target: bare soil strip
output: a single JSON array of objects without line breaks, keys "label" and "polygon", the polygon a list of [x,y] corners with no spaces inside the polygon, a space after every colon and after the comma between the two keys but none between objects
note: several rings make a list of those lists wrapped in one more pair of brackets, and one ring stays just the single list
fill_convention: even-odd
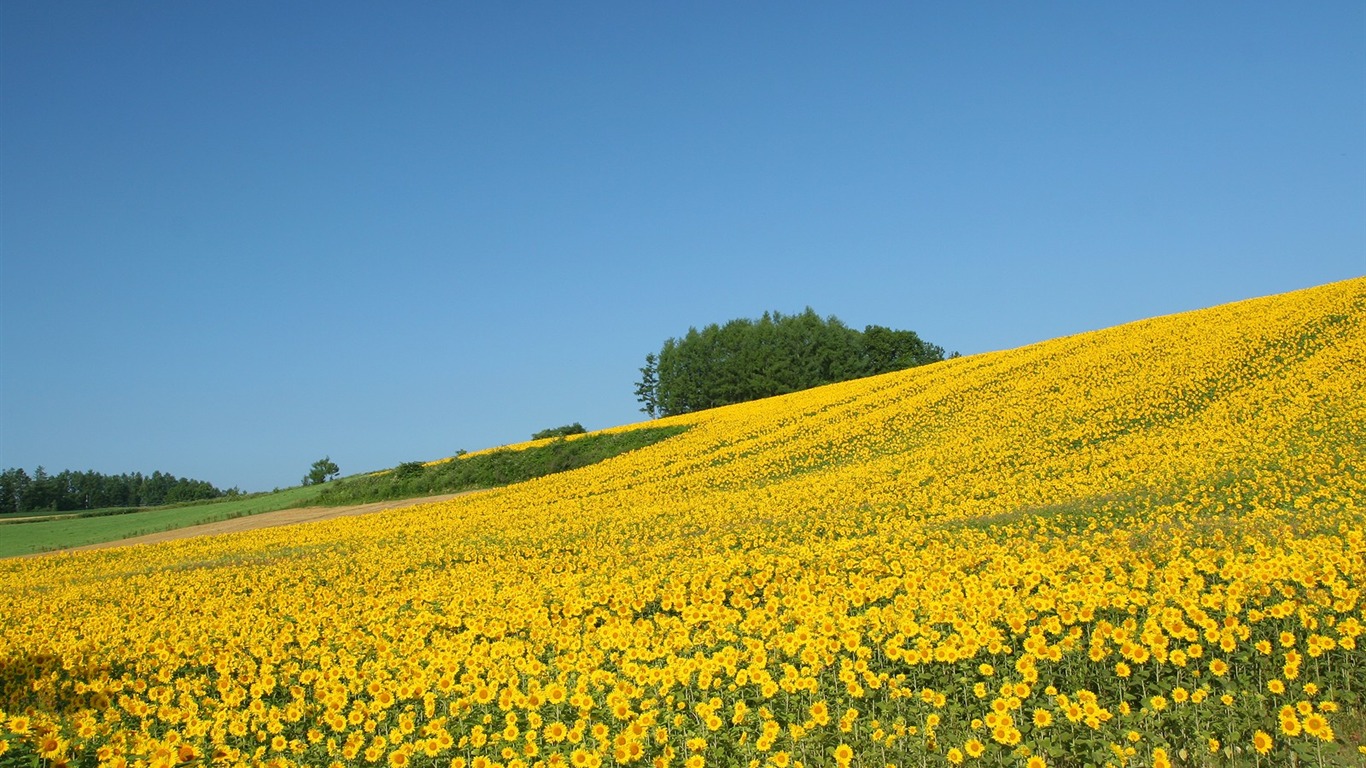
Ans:
[{"label": "bare soil strip", "polygon": [[410,499],[383,501],[359,505],[332,507],[303,507],[263,513],[169,530],[150,534],[41,553],[39,555],[55,552],[70,552],[156,543],[179,539],[239,532],[271,527],[326,520],[340,517],[366,514],[384,510],[437,502],[480,491],[465,492]]}]

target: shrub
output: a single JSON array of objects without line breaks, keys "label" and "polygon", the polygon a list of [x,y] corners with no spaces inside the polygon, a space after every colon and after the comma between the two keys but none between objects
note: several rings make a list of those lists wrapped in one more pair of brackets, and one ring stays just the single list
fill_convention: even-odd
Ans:
[{"label": "shrub", "polygon": [[411,461],[401,463],[395,468],[394,473],[395,477],[401,480],[417,477],[422,475],[425,469],[424,463],[420,461]]},{"label": "shrub", "polygon": [[559,437],[563,437],[576,434],[585,434],[587,431],[580,423],[576,422],[573,424],[542,430],[532,435],[532,439],[536,440]]}]

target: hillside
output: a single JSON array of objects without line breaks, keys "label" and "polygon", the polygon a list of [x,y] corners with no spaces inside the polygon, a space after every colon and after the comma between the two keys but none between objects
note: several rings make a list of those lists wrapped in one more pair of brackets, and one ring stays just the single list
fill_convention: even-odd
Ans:
[{"label": "hillside", "polygon": [[589,467],[459,499],[356,518],[150,546],[0,562],[0,707],[8,716],[10,754],[120,755],[170,758],[217,757],[223,764],[384,765],[894,765],[1271,764],[1358,764],[1366,737],[1362,597],[1366,566],[1366,278],[1233,304],[650,423],[692,425],[684,434]]}]

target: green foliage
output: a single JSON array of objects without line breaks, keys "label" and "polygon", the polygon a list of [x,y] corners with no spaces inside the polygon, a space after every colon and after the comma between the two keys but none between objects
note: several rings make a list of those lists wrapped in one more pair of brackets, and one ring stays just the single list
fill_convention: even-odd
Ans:
[{"label": "green foliage", "polygon": [[217,498],[237,492],[225,492],[204,481],[176,477],[168,473],[106,475],[92,471],[78,472],[66,470],[52,476],[40,465],[31,477],[23,468],[9,468],[0,473],[0,515],[65,512],[115,507],[146,507]]},{"label": "green foliage", "polygon": [[658,358],[655,354],[651,353],[646,355],[646,364],[640,370],[642,377],[636,385],[635,394],[638,401],[642,403],[641,411],[645,413],[652,419],[658,415],[659,409],[657,400],[658,382]]},{"label": "green foliage", "polygon": [[684,337],[667,339],[658,355],[648,354],[634,393],[649,416],[667,416],[768,397],[944,360],[943,348],[923,341],[912,331],[901,331],[870,325],[861,332],[845,326],[837,317],[821,318],[809,306],[802,314],[765,313],[759,320],[739,319],[701,329],[691,328]]},{"label": "green foliage", "polygon": [[519,450],[503,449],[455,458],[441,463],[424,466],[416,472],[402,470],[414,461],[387,472],[349,477],[332,483],[318,495],[317,503],[325,505],[343,505],[423,496],[503,486],[590,465],[623,453],[650,445],[683,432],[687,426],[650,427],[615,433],[590,435],[572,441],[560,440]]},{"label": "green foliage", "polygon": [[320,484],[339,475],[339,468],[337,464],[329,459],[331,457],[326,457],[315,462],[311,467],[309,472],[303,477],[302,484],[306,486]]},{"label": "green foliage", "polygon": [[406,479],[419,476],[424,473],[425,467],[424,462],[416,461],[400,463],[393,471],[396,476],[401,479]]},{"label": "green foliage", "polygon": [[572,424],[542,430],[532,435],[532,439],[536,440],[567,436],[578,434],[586,434],[587,430],[580,423],[576,422]]}]

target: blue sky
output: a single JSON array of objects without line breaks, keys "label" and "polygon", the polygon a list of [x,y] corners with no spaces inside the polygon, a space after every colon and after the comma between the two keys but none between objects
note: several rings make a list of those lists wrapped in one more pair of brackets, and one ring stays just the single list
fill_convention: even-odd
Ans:
[{"label": "blue sky", "polygon": [[0,466],[121,472],[162,470],[252,491],[295,485],[313,461],[329,454],[346,474],[522,440],[538,429],[578,421],[594,429],[642,420],[631,391],[644,355],[691,326],[807,307],[850,323],[910,329],[947,348],[971,354],[1366,274],[1366,4],[1344,3],[615,3],[29,2],[0,4]]}]

